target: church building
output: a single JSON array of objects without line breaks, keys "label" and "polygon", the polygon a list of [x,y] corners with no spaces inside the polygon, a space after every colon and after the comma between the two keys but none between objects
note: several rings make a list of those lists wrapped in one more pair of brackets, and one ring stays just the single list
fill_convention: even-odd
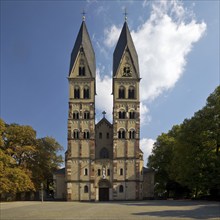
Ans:
[{"label": "church building", "polygon": [[112,123],[105,118],[105,112],[103,112],[103,117],[96,125],[95,120],[95,100],[96,90],[96,65],[95,54],[85,22],[85,16],[83,20],[71,54],[70,66],[68,79],[69,83],[69,101],[68,124],[68,145],[65,157],[65,171],[66,197],[67,201],[97,201],[120,200],[140,200],[144,198],[143,189],[143,153],[140,149],[140,98],[139,94],[140,74],[139,70],[138,57],[127,23],[126,18],[113,55],[112,95],[113,95]]}]

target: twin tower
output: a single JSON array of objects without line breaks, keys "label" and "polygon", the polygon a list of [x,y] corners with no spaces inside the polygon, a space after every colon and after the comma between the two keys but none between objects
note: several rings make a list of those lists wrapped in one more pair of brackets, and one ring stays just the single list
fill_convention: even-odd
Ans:
[{"label": "twin tower", "polygon": [[95,55],[89,35],[86,26],[85,21],[83,20],[72,52],[68,79],[69,83],[69,101],[68,124],[68,146],[65,157],[66,169],[65,179],[66,183],[66,197],[68,201],[97,201],[120,200],[139,200],[143,198],[143,154],[139,147],[140,135],[140,108],[139,87],[140,79],[138,59],[137,53],[126,20],[124,24],[113,55],[113,114],[113,123],[111,123],[104,117],[95,125],[95,106],[96,84],[96,66]]}]

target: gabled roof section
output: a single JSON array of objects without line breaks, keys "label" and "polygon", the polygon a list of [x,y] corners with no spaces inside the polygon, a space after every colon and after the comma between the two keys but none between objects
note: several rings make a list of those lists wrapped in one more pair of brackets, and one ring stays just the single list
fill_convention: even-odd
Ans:
[{"label": "gabled roof section", "polygon": [[149,173],[154,173],[156,171],[154,169],[150,168],[143,167],[143,172],[144,174]]},{"label": "gabled roof section", "polygon": [[57,174],[65,174],[65,167],[61,169],[59,169],[53,173],[56,175]]},{"label": "gabled roof section", "polygon": [[107,124],[109,127],[112,127],[112,125],[104,116],[96,125],[97,127],[103,123]]},{"label": "gabled roof section", "polygon": [[138,57],[133,41],[131,35],[126,21],[125,21],[118,41],[113,55],[113,77],[116,76],[117,71],[121,60],[125,50],[128,49],[131,55],[132,60],[138,76],[139,76],[139,72]]},{"label": "gabled roof section", "polygon": [[95,64],[95,55],[90,38],[86,27],[85,21],[82,21],[82,23],[73,49],[71,55],[70,65],[69,74],[70,75],[78,54],[81,48],[82,47],[88,63],[89,68],[93,77],[95,78],[96,65]]}]

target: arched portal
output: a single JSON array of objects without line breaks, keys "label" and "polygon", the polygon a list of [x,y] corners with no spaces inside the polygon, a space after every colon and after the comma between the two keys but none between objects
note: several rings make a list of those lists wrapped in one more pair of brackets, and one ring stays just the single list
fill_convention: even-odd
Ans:
[{"label": "arched portal", "polygon": [[109,194],[110,182],[108,180],[104,179],[100,180],[98,184],[99,188],[99,201],[109,201]]}]

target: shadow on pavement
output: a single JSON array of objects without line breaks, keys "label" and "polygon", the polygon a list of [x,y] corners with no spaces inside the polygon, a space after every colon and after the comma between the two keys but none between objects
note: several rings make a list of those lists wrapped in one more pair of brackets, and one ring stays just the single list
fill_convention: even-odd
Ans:
[{"label": "shadow on pavement", "polygon": [[124,201],[119,203],[122,204],[130,206],[164,206],[197,206],[206,205],[219,204],[220,207],[220,203],[216,202],[208,201],[202,201],[184,200],[146,200],[144,201],[135,201],[137,202],[131,201],[130,202]]},{"label": "shadow on pavement", "polygon": [[[166,210],[160,211],[146,212],[132,213],[132,215],[141,216],[146,216],[151,217],[149,216],[156,217],[166,217],[185,218],[200,219],[200,220],[204,219],[208,219],[213,218],[220,219],[220,204],[217,203],[213,204],[208,204],[208,205],[199,203],[201,204],[199,205],[201,206],[193,208],[189,210]],[[191,205],[193,205],[192,202]]]}]

